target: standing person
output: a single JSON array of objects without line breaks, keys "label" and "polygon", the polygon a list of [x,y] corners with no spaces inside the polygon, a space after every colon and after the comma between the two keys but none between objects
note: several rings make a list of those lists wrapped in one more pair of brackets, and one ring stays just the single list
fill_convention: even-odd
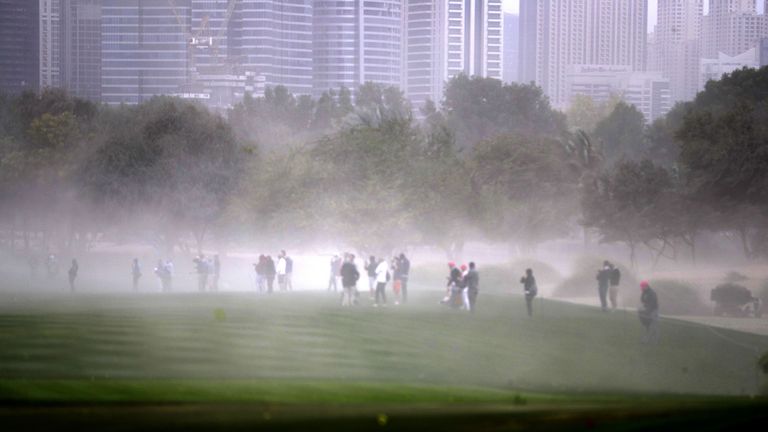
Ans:
[{"label": "standing person", "polygon": [[611,263],[609,264],[611,271],[610,276],[609,297],[611,305],[612,310],[616,310],[618,306],[618,294],[621,275],[619,268],[615,266]]},{"label": "standing person", "polygon": [[208,264],[204,255],[201,254],[193,260],[198,278],[198,292],[206,292],[208,277],[209,273]]},{"label": "standing person", "polygon": [[659,337],[659,307],[658,298],[656,292],[652,289],[647,281],[640,282],[641,292],[641,298],[642,308],[638,312],[640,321],[646,328],[646,334],[643,339],[643,343],[650,343],[657,344]]},{"label": "standing person", "polygon": [[467,291],[469,303],[469,308],[470,312],[474,313],[475,311],[476,300],[479,292],[479,274],[477,270],[474,262],[469,262],[469,270],[465,277],[465,283]]},{"label": "standing person", "polygon": [[278,281],[278,285],[281,292],[286,290],[286,269],[287,263],[285,257],[285,251],[281,251],[278,255],[278,259],[277,263],[276,272]]},{"label": "standing person", "polygon": [[293,264],[293,260],[289,255],[288,257],[284,250],[283,253],[286,263],[286,270],[285,277],[286,281],[285,283],[287,291],[292,291],[293,286],[292,285]]},{"label": "standing person", "polygon": [[259,256],[258,261],[254,266],[255,271],[256,275],[256,279],[257,289],[259,293],[264,293],[266,288],[266,258],[263,254]]},{"label": "standing person", "polygon": [[131,268],[132,282],[133,291],[136,292],[138,291],[138,287],[139,281],[142,275],[139,263],[138,258],[134,258],[132,264]]},{"label": "standing person", "polygon": [[337,280],[340,276],[340,271],[342,263],[341,259],[338,255],[334,255],[330,262],[330,276],[329,280],[328,291],[337,292],[338,288],[337,284]]},{"label": "standing person", "polygon": [[404,253],[401,253],[399,257],[399,265],[401,285],[402,298],[402,302],[405,303],[407,302],[408,293],[407,289],[410,270],[410,262]]},{"label": "standing person", "polygon": [[354,262],[355,258],[354,254],[345,254],[345,261],[340,270],[343,290],[342,297],[342,306],[352,306],[355,302],[356,284],[360,276],[360,275]]},{"label": "standing person", "polygon": [[376,283],[377,281],[375,296],[375,301],[374,306],[380,306],[378,305],[386,306],[386,293],[385,293],[387,282],[390,280],[389,265],[386,259],[381,259],[376,268]]},{"label": "standing person", "polygon": [[365,269],[367,273],[369,282],[369,288],[370,298],[373,299],[375,294],[376,284],[376,272],[377,262],[375,256],[371,255],[367,263],[366,264]]},{"label": "standing person", "polygon": [[400,271],[399,258],[393,257],[391,261],[390,267],[392,276],[393,283],[394,303],[395,305],[399,305],[401,296],[402,281]]},{"label": "standing person", "polygon": [[532,303],[537,294],[537,284],[531,268],[526,269],[526,275],[520,279],[520,283],[523,284],[524,292],[526,303],[528,316],[531,317],[533,313]]},{"label": "standing person", "polygon": [[276,273],[276,268],[275,263],[271,256],[267,254],[266,259],[266,271],[265,275],[267,284],[268,295],[273,293],[273,289]]},{"label": "standing person", "polygon": [[71,292],[75,293],[75,287],[74,283],[77,277],[79,269],[79,267],[78,263],[76,259],[72,259],[71,266],[69,269],[68,274],[68,278]]},{"label": "standing person", "polygon": [[214,293],[218,291],[218,287],[220,275],[220,268],[221,270],[219,255],[215,254],[213,259],[212,270],[213,278],[211,284],[211,289]]},{"label": "standing person", "polygon": [[465,310],[470,311],[470,306],[467,285],[466,277],[468,273],[468,267],[466,264],[462,264],[460,268],[461,270],[461,277],[459,287],[459,291],[461,299],[461,307]]},{"label": "standing person", "polygon": [[604,261],[603,268],[598,271],[596,278],[598,282],[598,292],[602,311],[605,312],[607,311],[607,296],[611,275],[611,269],[608,261]]},{"label": "standing person", "polygon": [[[446,297],[440,302],[451,307],[456,307],[459,287],[461,285],[462,275],[461,271],[454,262],[448,262],[449,272],[449,276],[447,277],[446,292]],[[461,300],[459,299],[457,304],[461,305]]]}]

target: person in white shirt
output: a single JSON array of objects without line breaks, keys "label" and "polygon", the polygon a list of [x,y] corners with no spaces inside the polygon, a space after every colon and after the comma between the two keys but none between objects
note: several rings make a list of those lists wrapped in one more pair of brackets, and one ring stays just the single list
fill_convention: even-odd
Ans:
[{"label": "person in white shirt", "polygon": [[[379,304],[386,305],[386,296],[385,292],[387,283],[390,277],[389,274],[389,264],[386,259],[381,259],[376,268],[376,281],[377,283],[375,297],[375,302],[374,306],[378,306]],[[379,302],[381,297],[381,303]]]},{"label": "person in white shirt", "polygon": [[278,286],[281,291],[285,291],[287,288],[286,283],[287,263],[285,253],[286,252],[282,251],[278,256],[278,260],[276,270],[278,281]]}]

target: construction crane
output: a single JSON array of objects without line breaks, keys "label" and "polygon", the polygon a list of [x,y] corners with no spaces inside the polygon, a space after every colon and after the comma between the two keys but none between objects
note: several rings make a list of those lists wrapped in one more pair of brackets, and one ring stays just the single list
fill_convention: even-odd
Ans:
[{"label": "construction crane", "polygon": [[212,63],[215,66],[226,66],[225,62],[221,61],[219,57],[219,48],[220,42],[225,35],[229,23],[236,7],[238,0],[228,0],[227,8],[220,27],[215,33],[211,32],[209,15],[203,15],[198,29],[190,29],[184,16],[180,13],[175,0],[167,0],[172,12],[186,39],[188,47],[187,51],[188,63],[188,86],[193,87],[195,83],[197,73],[196,56],[197,52],[210,50]]}]

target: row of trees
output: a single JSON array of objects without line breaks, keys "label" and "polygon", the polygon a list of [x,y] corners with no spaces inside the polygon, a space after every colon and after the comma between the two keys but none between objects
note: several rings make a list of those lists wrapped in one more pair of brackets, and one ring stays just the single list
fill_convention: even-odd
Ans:
[{"label": "row of trees", "polygon": [[246,97],[225,119],[193,103],[161,96],[138,106],[100,107],[53,90],[0,100],[0,211],[9,246],[37,244],[83,248],[104,234],[149,240],[164,248],[202,248],[212,238],[223,244],[244,238],[284,245],[286,241],[317,243],[333,240],[365,252],[383,253],[407,244],[430,244],[456,256],[469,238],[483,238],[530,250],[543,241],[586,232],[597,234],[603,242],[625,242],[634,258],[638,247],[647,247],[657,258],[676,258],[683,245],[695,256],[697,236],[706,231],[726,234],[739,239],[748,257],[767,253],[765,168],[768,164],[764,95],[768,90],[768,70],[743,70],[712,83],[690,103],[678,105],[668,116],[646,127],[641,113],[617,99],[598,105],[582,99],[566,115],[552,109],[540,88],[530,85],[505,85],[496,80],[459,76],[449,82],[440,109],[428,102],[415,121],[412,109],[399,90],[367,84],[353,92],[344,88],[323,94],[320,98],[296,97],[282,87],[270,88],[263,97]]}]

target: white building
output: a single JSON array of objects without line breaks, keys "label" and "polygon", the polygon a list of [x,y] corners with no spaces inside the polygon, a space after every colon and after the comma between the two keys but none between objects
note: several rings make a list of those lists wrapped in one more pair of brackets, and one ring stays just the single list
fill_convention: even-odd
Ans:
[{"label": "white building", "polygon": [[503,15],[500,0],[405,0],[405,64],[404,87],[408,96],[415,108],[420,108],[427,99],[437,102],[442,100],[444,84],[453,77],[459,74],[488,77],[502,79],[503,61]]},{"label": "white building", "polygon": [[670,79],[673,101],[692,100],[698,90],[699,78],[699,69],[701,26],[703,10],[703,0],[658,0],[658,20],[655,29],[651,55],[654,65],[649,64],[649,70],[660,71],[663,77]]},{"label": "white building", "polygon": [[575,95],[585,95],[597,102],[606,102],[613,95],[618,95],[627,103],[635,106],[644,116],[647,122],[651,122],[656,119],[665,115],[671,109],[672,105],[669,80],[662,77],[660,72],[637,72],[629,65],[571,65],[568,71],[566,85],[568,101]]},{"label": "white building", "polygon": [[710,0],[709,13],[703,18],[702,31],[702,57],[712,59],[723,53],[729,56],[736,56],[758,45],[760,39],[768,35],[768,20],[765,14],[757,14],[756,0]]},{"label": "white building", "polygon": [[563,107],[568,103],[568,90],[566,86],[566,77],[572,65],[598,64],[607,65],[625,65],[636,71],[645,71],[647,58],[647,0],[538,0],[536,15],[536,81],[550,98],[554,106]]},{"label": "white building", "polygon": [[705,58],[701,59],[700,68],[700,90],[703,90],[707,82],[711,80],[720,80],[724,74],[730,73],[738,69],[747,68],[760,68],[760,63],[757,48],[752,48],[736,56],[729,56],[720,52],[716,58]]}]

